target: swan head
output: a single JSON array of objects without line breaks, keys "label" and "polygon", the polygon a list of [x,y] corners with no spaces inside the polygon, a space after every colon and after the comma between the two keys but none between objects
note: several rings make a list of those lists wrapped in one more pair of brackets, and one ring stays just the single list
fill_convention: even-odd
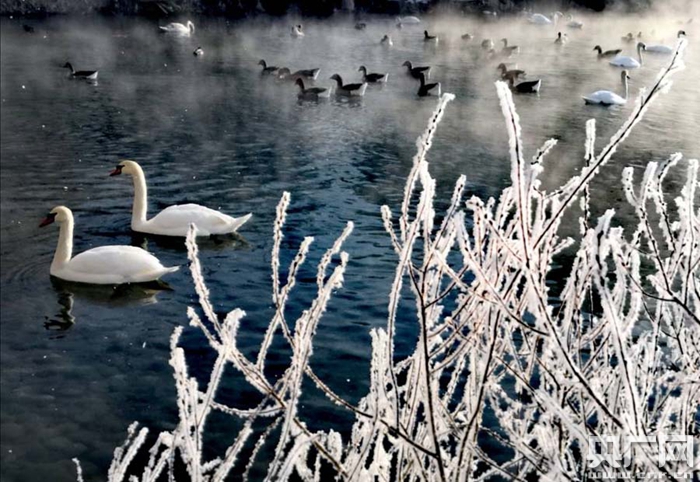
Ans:
[{"label": "swan head", "polygon": [[630,77],[627,70],[623,70],[621,73],[621,80],[624,82],[630,79]]},{"label": "swan head", "polygon": [[55,222],[60,223],[67,221],[72,218],[72,213],[70,209],[64,206],[57,206],[52,209],[40,223],[39,227],[43,227]]},{"label": "swan head", "polygon": [[637,49],[640,50],[646,50],[646,46],[643,42],[639,42],[637,45]]},{"label": "swan head", "polygon": [[118,163],[114,170],[110,172],[110,176],[115,176],[123,174],[131,175],[135,175],[142,172],[141,168],[135,161],[127,160],[123,160]]}]

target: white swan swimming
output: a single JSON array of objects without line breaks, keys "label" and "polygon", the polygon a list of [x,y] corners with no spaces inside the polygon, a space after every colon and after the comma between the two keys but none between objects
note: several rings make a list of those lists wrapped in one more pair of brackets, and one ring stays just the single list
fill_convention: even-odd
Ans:
[{"label": "white swan swimming", "polygon": [[643,63],[642,52],[646,47],[644,43],[640,42],[637,45],[637,49],[639,61],[633,58],[628,56],[619,56],[610,61],[610,65],[621,67],[628,69],[633,69],[640,68]]},{"label": "white swan swimming", "polygon": [[165,275],[178,270],[178,267],[164,267],[157,258],[141,248],[130,246],[104,246],[91,249],[72,257],[74,220],[71,210],[63,206],[53,208],[39,226],[42,227],[55,222],[60,224],[59,240],[50,269],[51,275],[67,281],[94,284],[103,284],[114,285],[128,283],[142,283],[156,280]]},{"label": "white swan swimming", "polygon": [[583,97],[584,101],[588,104],[611,105],[622,105],[626,104],[628,96],[628,81],[629,77],[628,72],[625,70],[621,72],[621,78],[624,90],[624,97],[621,96],[611,91],[603,90],[598,91]]},{"label": "white swan swimming", "polygon": [[132,176],[135,190],[131,226],[132,230],[143,233],[166,236],[176,236],[183,237],[187,235],[190,223],[197,227],[197,236],[204,236],[233,233],[251,217],[250,213],[237,219],[212,209],[196,204],[188,204],[169,206],[150,219],[146,220],[147,210],[147,190],[145,177],[143,171],[137,162],[125,160],[120,162],[110,174],[112,176],[127,174]]},{"label": "white swan swimming", "polygon": [[420,24],[421,20],[417,17],[413,16],[408,16],[404,17],[397,17],[396,20],[396,24],[399,25],[413,25]]},{"label": "white swan swimming", "polygon": [[554,12],[551,19],[543,14],[537,13],[531,14],[528,18],[529,23],[536,25],[549,25],[557,23],[559,17],[563,15],[561,12]]},{"label": "white swan swimming", "polygon": [[[652,53],[663,54],[672,54],[675,50],[674,48],[664,45],[657,44],[655,45],[646,45],[645,51]],[[676,38],[680,38],[686,35],[685,30],[679,30]]]},{"label": "white swan swimming", "polygon": [[573,14],[568,14],[567,17],[568,23],[567,21],[567,26],[568,28],[577,29],[582,29],[583,27],[583,22],[578,21],[574,20]]},{"label": "white swan swimming", "polygon": [[170,23],[164,26],[159,27],[162,32],[175,35],[182,36],[189,36],[195,32],[195,26],[189,19],[186,24],[178,23]]}]

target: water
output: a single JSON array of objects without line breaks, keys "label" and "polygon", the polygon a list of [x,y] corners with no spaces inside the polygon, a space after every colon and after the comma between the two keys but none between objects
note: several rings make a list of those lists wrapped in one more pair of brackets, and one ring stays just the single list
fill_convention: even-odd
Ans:
[{"label": "water", "polygon": [[[173,382],[168,361],[168,339],[175,326],[187,324],[185,308],[195,303],[183,244],[132,236],[129,230],[132,189],[130,180],[106,176],[120,159],[134,159],[144,167],[149,187],[151,214],[172,203],[195,202],[235,215],[255,213],[234,240],[202,242],[202,262],[216,308],[224,313],[238,306],[247,312],[239,344],[248,354],[254,353],[272,313],[270,267],[271,236],[276,204],[284,190],[293,193],[281,258],[285,267],[305,234],[317,237],[288,311],[291,320],[313,300],[314,264],[350,219],[357,225],[345,248],[351,255],[344,288],[337,292],[319,328],[311,365],[333,389],[355,401],[365,393],[370,328],[383,326],[395,258],[378,212],[382,203],[398,208],[416,140],[436,102],[415,97],[416,83],[400,68],[404,60],[433,65],[433,78],[457,95],[439,129],[430,160],[443,205],[459,172],[468,174],[468,195],[492,196],[509,183],[506,135],[493,85],[496,64],[479,57],[478,42],[467,46],[458,37],[467,30],[481,37],[508,38],[524,50],[516,60],[532,77],[545,79],[541,94],[516,98],[529,153],[553,135],[561,142],[546,162],[545,185],[553,188],[581,168],[585,120],[598,119],[599,146],[617,129],[631,107],[608,109],[584,106],[580,96],[605,87],[619,91],[619,71],[595,60],[592,45],[614,48],[627,31],[655,31],[672,46],[678,19],[587,19],[583,32],[568,32],[573,41],[561,50],[553,46],[556,31],[507,23],[482,25],[460,18],[435,19],[427,25],[442,38],[437,48],[424,45],[421,28],[396,30],[390,19],[372,18],[366,31],[357,32],[350,19],[305,23],[306,38],[292,39],[287,28],[298,20],[237,22],[198,19],[195,38],[178,40],[158,35],[155,24],[136,19],[78,18],[37,22],[35,35],[25,35],[18,20],[1,20],[1,198],[2,275],[0,468],[2,481],[75,480],[71,457],[80,457],[88,479],[103,476],[132,419],[158,430],[172,428],[176,420]],[[48,271],[58,235],[56,227],[37,228],[42,215],[59,203],[71,207],[76,215],[75,252],[106,244],[144,245],[166,265],[183,265],[181,270],[167,279],[173,291],[90,289],[51,282]],[[690,38],[688,69],[677,76],[672,92],[661,98],[593,186],[594,211],[621,205],[619,174],[626,165],[641,166],[680,150],[690,157],[699,155],[700,96],[694,82],[699,72],[696,32],[685,26]],[[387,86],[370,88],[363,101],[298,102],[294,86],[259,76],[258,59],[296,69],[322,67],[317,85],[332,85],[328,78],[337,71],[349,82],[358,80],[358,66],[391,74]],[[202,337],[189,327],[182,338],[193,373],[205,374],[212,357]],[[333,408],[308,388],[303,410],[313,411],[312,425],[336,421]],[[631,91],[650,84],[667,58],[648,56],[644,69],[632,72]],[[98,84],[69,80],[61,67],[68,59],[79,69],[100,69]],[[242,385],[228,384],[219,395],[232,405],[251,395]],[[412,348],[413,334],[409,328],[398,343],[399,351]],[[394,36],[392,49],[378,45],[385,32]],[[286,364],[288,353],[280,349],[275,363]],[[212,427],[223,445],[231,437]],[[200,44],[206,52],[201,59],[191,54]],[[668,192],[680,187],[676,176],[669,181]]]}]

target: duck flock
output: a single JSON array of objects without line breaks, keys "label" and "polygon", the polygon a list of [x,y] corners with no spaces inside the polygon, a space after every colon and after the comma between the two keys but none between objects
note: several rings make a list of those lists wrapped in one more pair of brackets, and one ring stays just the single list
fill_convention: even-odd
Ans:
[{"label": "duck flock", "polygon": [[[60,225],[59,241],[50,270],[52,276],[68,281],[101,284],[141,283],[155,280],[179,268],[163,266],[158,259],[141,248],[130,246],[102,246],[72,256],[73,218],[71,210],[64,206],[57,206],[47,216],[40,226],[56,223]],[[119,163],[110,175],[131,175],[134,187],[134,199],[131,226],[133,231],[155,235],[185,237],[192,225],[196,228],[196,234],[200,236],[228,234],[236,232],[252,215],[232,217],[215,210],[195,204],[170,206],[151,218],[147,218],[147,190],[144,172],[136,162],[127,160]],[[337,72],[328,78],[336,83],[331,87],[316,86],[322,67],[294,70],[269,64],[263,58],[257,63],[261,68],[260,74],[297,85],[299,98],[306,100],[318,100],[336,96],[361,98],[365,95],[370,84],[385,84],[390,80],[387,72],[372,72],[363,65],[358,68],[360,82],[346,83]],[[672,54],[676,49],[663,45],[647,45],[641,41],[642,33],[636,35],[629,33],[620,39],[622,43],[635,44],[637,57],[622,56],[620,48],[604,49],[600,44],[592,48],[598,59],[607,61],[611,66],[623,69],[620,74],[623,96],[611,90],[600,90],[582,97],[586,104],[621,105],[627,103],[629,71],[640,68],[643,63],[643,52],[659,54]],[[509,44],[508,39],[475,38],[470,32],[460,35],[460,42],[473,43],[482,58],[499,62],[493,74],[507,83],[515,94],[538,94],[543,85],[543,78],[522,80],[528,74],[511,62],[521,51],[519,46]],[[429,82],[432,70],[430,65],[414,65],[410,59],[401,64],[407,76],[417,81],[416,96],[441,95],[441,82]],[[190,20],[185,23],[171,23],[158,27],[164,34],[182,37],[194,36],[195,26]],[[559,11],[548,16],[537,13],[526,13],[526,22],[535,25],[558,27],[564,15]],[[97,79],[98,71],[77,70],[68,62],[63,66],[70,70],[70,78],[92,81]],[[396,29],[420,28],[421,18],[410,16],[397,19]],[[554,48],[560,48],[571,41],[568,34],[559,30],[551,40]],[[563,25],[570,30],[581,30],[585,25],[568,14]],[[423,41],[437,46],[441,38],[424,29]],[[307,35],[300,23],[291,27],[291,37],[299,39]],[[386,34],[377,42],[387,48],[393,47],[392,35]],[[198,57],[204,56],[205,49],[201,45],[192,53]],[[354,29],[365,30],[368,24],[358,21]],[[679,38],[686,35],[683,29],[676,32]]]}]

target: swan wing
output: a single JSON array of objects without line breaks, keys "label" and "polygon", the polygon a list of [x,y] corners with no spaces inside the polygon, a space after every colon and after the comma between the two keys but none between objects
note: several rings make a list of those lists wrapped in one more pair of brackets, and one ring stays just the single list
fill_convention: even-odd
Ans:
[{"label": "swan wing", "polygon": [[178,267],[164,267],[157,258],[141,248],[130,246],[104,246],[85,251],[72,258],[57,276],[73,281],[97,284],[113,284],[145,282],[155,280],[168,273],[176,271]]},{"label": "swan wing", "polygon": [[198,234],[204,236],[214,234],[221,234],[233,232],[251,217],[249,215],[239,218],[234,218],[216,210],[195,204],[185,204],[168,207],[146,222],[146,232],[170,236],[186,236],[190,224],[195,224],[198,230]]},{"label": "swan wing", "polygon": [[669,54],[673,53],[674,49],[670,47],[663,45],[647,45],[645,49],[645,51],[654,53]]}]

